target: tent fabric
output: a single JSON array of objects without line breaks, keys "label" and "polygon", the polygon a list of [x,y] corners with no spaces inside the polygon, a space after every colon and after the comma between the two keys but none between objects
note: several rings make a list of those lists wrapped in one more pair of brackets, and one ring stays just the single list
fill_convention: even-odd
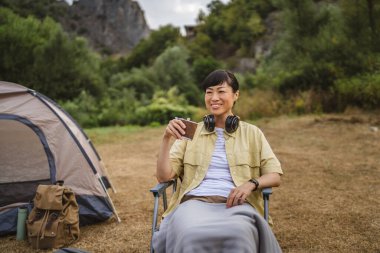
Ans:
[{"label": "tent fabric", "polygon": [[[55,177],[55,169],[54,158],[50,150],[45,136],[39,128],[26,119],[13,115],[0,114],[0,118],[4,120],[0,124],[1,139],[0,150],[0,155],[4,174],[1,175],[0,182],[23,181],[22,177],[24,177],[30,180],[34,177],[37,179]],[[40,170],[30,171],[27,166],[42,167]],[[18,168],[18,170],[12,170],[12,168]],[[20,139],[17,141],[13,140],[16,138]]]},{"label": "tent fabric", "polygon": [[[63,180],[65,185],[73,189],[78,199],[81,224],[89,224],[110,218],[115,211],[111,200],[102,181],[102,177],[109,186],[109,182],[105,167],[91,142],[80,127],[70,115],[59,107],[54,101],[37,92],[17,84],[0,81],[0,197],[0,235],[15,231],[4,225],[4,216],[9,220],[9,215],[14,214],[15,203],[22,205],[32,201],[38,184],[53,184],[59,180]],[[14,221],[15,216],[10,220]]]}]

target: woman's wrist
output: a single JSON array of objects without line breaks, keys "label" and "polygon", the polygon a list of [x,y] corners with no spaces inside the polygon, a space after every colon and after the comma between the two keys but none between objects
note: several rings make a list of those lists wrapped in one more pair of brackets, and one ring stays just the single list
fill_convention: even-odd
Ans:
[{"label": "woman's wrist", "polygon": [[258,180],[253,178],[248,181],[251,183],[251,184],[253,188],[252,187],[252,191],[255,191],[259,189],[259,185],[260,185]]},{"label": "woman's wrist", "polygon": [[172,136],[171,134],[165,131],[164,135],[163,136],[163,140],[170,141],[170,140]]}]

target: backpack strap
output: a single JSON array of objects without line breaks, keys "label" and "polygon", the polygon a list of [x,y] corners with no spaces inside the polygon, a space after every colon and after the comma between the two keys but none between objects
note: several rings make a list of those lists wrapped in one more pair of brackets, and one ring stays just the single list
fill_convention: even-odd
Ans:
[{"label": "backpack strap", "polygon": [[37,249],[39,249],[39,243],[40,239],[45,239],[44,238],[44,233],[42,233],[41,238],[40,238],[41,230],[42,232],[44,231],[46,227],[47,220],[49,216],[49,211],[47,210],[44,215],[42,220],[40,229],[38,230],[37,239],[36,237],[37,242],[36,243]]}]

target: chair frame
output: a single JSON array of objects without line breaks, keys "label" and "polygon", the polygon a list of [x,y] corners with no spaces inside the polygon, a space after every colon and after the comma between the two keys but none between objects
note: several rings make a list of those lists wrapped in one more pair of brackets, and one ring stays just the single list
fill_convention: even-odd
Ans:
[{"label": "chair frame", "polygon": [[[176,190],[177,186],[177,180],[172,180],[167,182],[159,183],[154,187],[150,189],[150,192],[152,192],[154,197],[153,221],[152,224],[152,235],[150,247],[150,252],[153,253],[154,251],[152,245],[153,234],[160,229],[157,225],[158,217],[159,202],[159,198],[162,196],[164,210],[165,212],[168,206],[167,203],[167,195],[166,191],[171,185],[173,188],[173,194]],[[269,198],[272,193],[272,188],[264,188],[260,191],[262,191],[264,202],[264,218],[268,223],[269,215]]]}]

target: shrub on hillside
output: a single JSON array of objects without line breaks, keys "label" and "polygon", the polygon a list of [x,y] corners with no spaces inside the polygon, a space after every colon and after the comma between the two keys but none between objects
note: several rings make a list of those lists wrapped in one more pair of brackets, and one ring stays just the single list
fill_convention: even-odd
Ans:
[{"label": "shrub on hillside", "polygon": [[366,74],[358,76],[351,78],[341,79],[335,82],[335,90],[337,91],[339,99],[341,109],[342,109],[349,105],[363,107],[368,109],[377,108],[380,106],[380,72],[375,74]]}]

